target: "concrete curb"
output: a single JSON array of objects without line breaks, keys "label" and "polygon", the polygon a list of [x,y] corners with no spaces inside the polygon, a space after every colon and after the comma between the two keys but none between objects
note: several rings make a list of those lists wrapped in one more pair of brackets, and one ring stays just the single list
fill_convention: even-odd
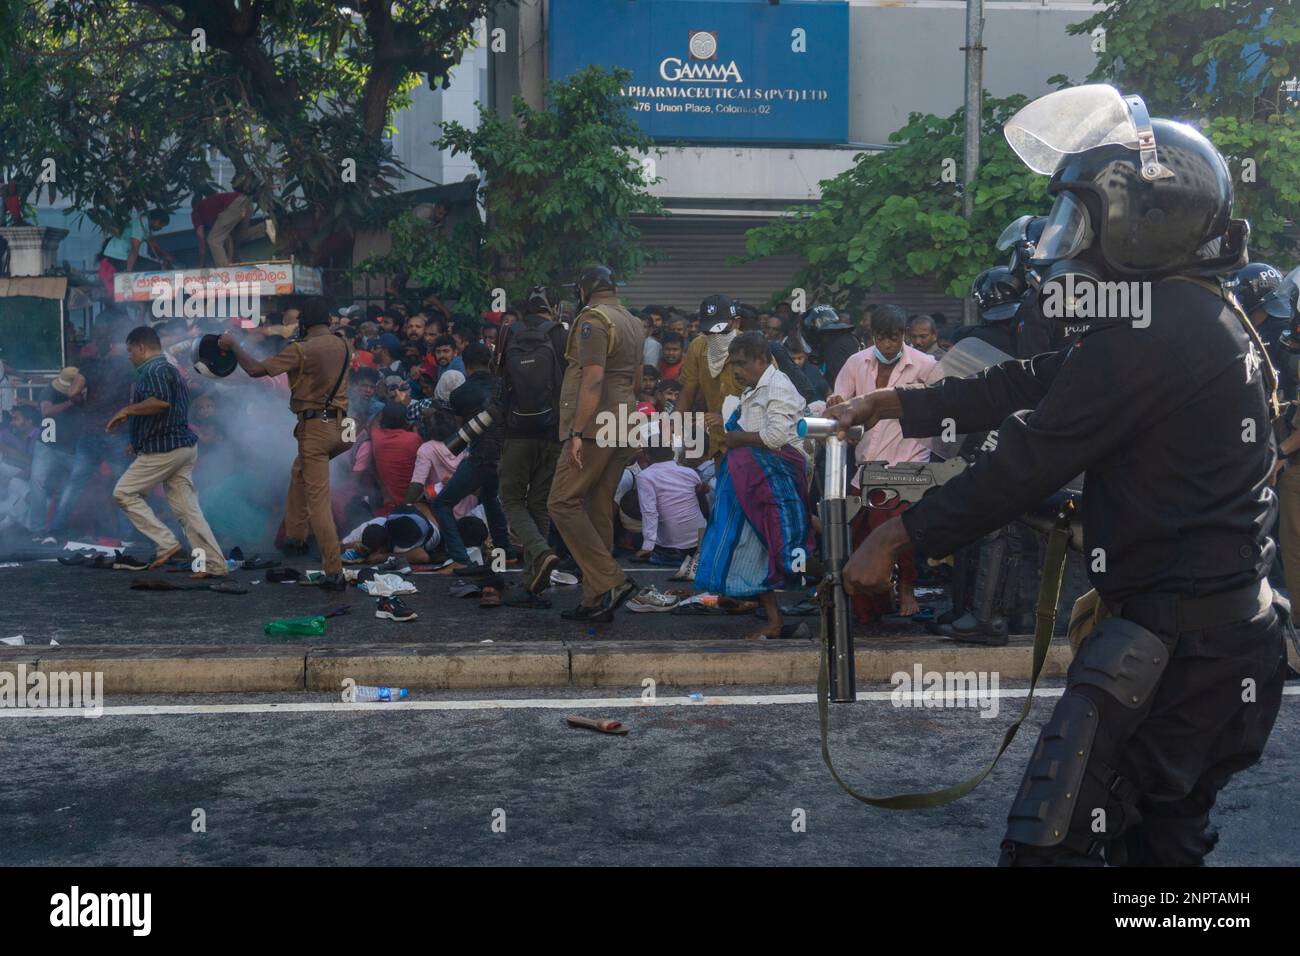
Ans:
[{"label": "concrete curb", "polygon": [[[0,672],[16,673],[20,664],[29,672],[102,671],[106,694],[230,693],[338,690],[346,677],[361,683],[428,689],[479,689],[540,687],[625,688],[639,691],[647,678],[667,687],[815,684],[819,659],[816,644],[657,642],[541,642],[363,645],[336,647],[244,645],[210,646],[162,646],[0,647]],[[926,639],[885,637],[860,640],[856,655],[857,677],[862,684],[888,683],[893,673],[921,671],[997,672],[1001,681],[1028,679],[1032,662],[1029,642],[1026,638],[1004,647],[961,647]],[[1043,672],[1045,677],[1063,677],[1071,656],[1068,646],[1062,640],[1051,645]]]}]

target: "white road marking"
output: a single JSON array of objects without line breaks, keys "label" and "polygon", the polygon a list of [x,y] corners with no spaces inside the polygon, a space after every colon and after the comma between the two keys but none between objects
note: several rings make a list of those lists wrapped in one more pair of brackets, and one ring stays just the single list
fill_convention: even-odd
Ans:
[{"label": "white road marking", "polygon": [[[282,702],[248,704],[154,705],[103,706],[102,716],[218,715],[284,713],[289,714],[342,712],[383,713],[402,711],[460,711],[538,709],[559,710],[604,710],[680,706],[693,707],[816,704],[815,693],[801,694],[712,696],[697,700],[689,697],[623,698],[574,698],[451,700],[412,700],[388,703]],[[0,707],[0,718],[47,717],[89,717],[93,711],[69,708]],[[894,691],[859,692],[858,703],[894,700]],[[989,692],[985,695],[1004,699],[1026,697],[1028,688],[1010,688]],[[1063,687],[1039,687],[1035,693],[1035,698],[1055,698],[1063,694]],[[1284,696],[1300,696],[1300,686],[1288,685],[1283,690]],[[911,704],[922,704],[921,693],[905,695]],[[952,694],[935,695],[951,701]]]}]

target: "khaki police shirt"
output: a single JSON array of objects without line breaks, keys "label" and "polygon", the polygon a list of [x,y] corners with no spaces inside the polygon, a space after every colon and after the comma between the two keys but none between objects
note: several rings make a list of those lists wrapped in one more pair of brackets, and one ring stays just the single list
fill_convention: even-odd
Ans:
[{"label": "khaki police shirt", "polygon": [[616,294],[599,292],[572,322],[565,351],[566,367],[560,397],[559,438],[566,439],[573,425],[583,368],[589,366],[602,366],[605,371],[601,397],[592,420],[585,425],[584,436],[594,438],[600,427],[603,413],[628,417],[636,410],[635,381],[642,364],[645,335],[643,323],[619,303]]},{"label": "khaki police shirt", "polygon": [[[274,356],[262,363],[270,376],[288,372],[291,393],[290,408],[295,413],[310,410],[324,410],[326,397],[339,379],[340,370],[350,364],[350,351],[342,338],[332,334],[323,326],[316,326],[309,329],[304,339],[291,343]],[[345,371],[330,406],[347,414],[348,375]]]}]

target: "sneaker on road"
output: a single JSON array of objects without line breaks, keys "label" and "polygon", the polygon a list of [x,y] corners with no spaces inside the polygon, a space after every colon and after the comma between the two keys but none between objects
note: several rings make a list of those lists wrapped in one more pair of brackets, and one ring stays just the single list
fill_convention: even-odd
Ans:
[{"label": "sneaker on road", "polygon": [[145,559],[127,554],[118,554],[114,559],[112,566],[113,570],[125,570],[140,571],[147,570],[150,566],[151,562]]},{"label": "sneaker on road", "polygon": [[387,559],[375,568],[377,573],[388,573],[407,574],[411,572],[411,567],[409,563],[395,555],[390,555]]},{"label": "sneaker on road", "polygon": [[344,564],[359,564],[364,563],[368,552],[362,548],[350,548],[342,552],[341,559]]},{"label": "sneaker on road", "polygon": [[663,593],[652,586],[644,589],[628,600],[626,606],[629,611],[640,613],[648,613],[669,611],[678,604],[680,599],[676,596]]},{"label": "sneaker on road", "polygon": [[384,596],[376,599],[376,618],[393,620],[399,622],[410,622],[419,616],[403,603],[399,598],[391,596]]}]

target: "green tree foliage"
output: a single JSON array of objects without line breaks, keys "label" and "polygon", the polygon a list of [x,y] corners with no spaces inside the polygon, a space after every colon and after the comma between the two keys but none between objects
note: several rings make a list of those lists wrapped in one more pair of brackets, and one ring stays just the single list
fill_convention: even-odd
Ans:
[{"label": "green tree foliage", "polygon": [[449,243],[436,240],[417,223],[401,221],[393,225],[412,241],[395,242],[392,254],[367,261],[361,270],[371,274],[407,275],[418,285],[428,284],[444,300],[458,299],[479,305],[490,287],[503,287],[513,301],[535,285],[570,283],[584,265],[601,261],[626,278],[648,262],[649,254],[638,242],[640,233],[630,220],[634,215],[662,215],[662,203],[648,193],[645,172],[635,153],[650,150],[652,143],[633,122],[621,89],[631,73],[591,67],[547,88],[548,109],[534,110],[516,96],[509,118],[481,106],[476,130],[453,122],[445,124],[438,148],[469,155],[485,175],[478,195],[487,220],[480,224],[462,224]]},{"label": "green tree foliage", "polygon": [[[383,138],[394,111],[409,102],[409,93],[420,81],[439,86],[472,42],[471,24],[495,5],[492,0],[349,0],[345,3],[292,0],[5,0],[8,27],[0,33],[0,55],[10,56],[0,94],[0,162],[26,186],[47,185],[103,229],[118,228],[134,213],[157,205],[174,206],[183,195],[210,184],[209,156],[217,151],[231,160],[247,190],[278,217],[281,249],[315,262],[350,251],[352,229],[393,187],[400,170]],[[55,181],[41,183],[52,159]]]},{"label": "green tree foliage", "polygon": [[1001,133],[1002,123],[1026,101],[1024,97],[1001,99],[986,99],[981,135],[981,165],[974,183],[974,214],[968,222],[962,215],[961,157],[963,152],[964,109],[946,118],[912,113],[906,126],[889,137],[896,148],[857,156],[852,168],[822,184],[822,198],[817,205],[793,210],[789,215],[746,233],[747,260],[785,253],[803,255],[809,264],[795,276],[791,288],[806,288],[812,301],[829,301],[840,306],[859,307],[867,293],[892,290],[901,277],[935,277],[951,296],[965,297],[976,274],[991,265],[996,238],[1009,221],[1027,212],[1046,212],[1045,178],[1030,172],[1011,151]]},{"label": "green tree foliage", "polygon": [[[1283,265],[1297,256],[1297,238],[1286,222],[1300,202],[1300,130],[1295,99],[1289,98],[1282,84],[1296,76],[1300,62],[1300,6],[1268,0],[1116,0],[1089,18],[1068,28],[1070,33],[1094,35],[1099,58],[1087,81],[1112,83],[1125,92],[1140,92],[1152,113],[1197,123],[1228,159],[1234,178],[1237,215],[1251,220],[1251,251],[1255,260],[1276,259]],[[1067,78],[1058,75],[1051,80],[1064,84]]]}]

